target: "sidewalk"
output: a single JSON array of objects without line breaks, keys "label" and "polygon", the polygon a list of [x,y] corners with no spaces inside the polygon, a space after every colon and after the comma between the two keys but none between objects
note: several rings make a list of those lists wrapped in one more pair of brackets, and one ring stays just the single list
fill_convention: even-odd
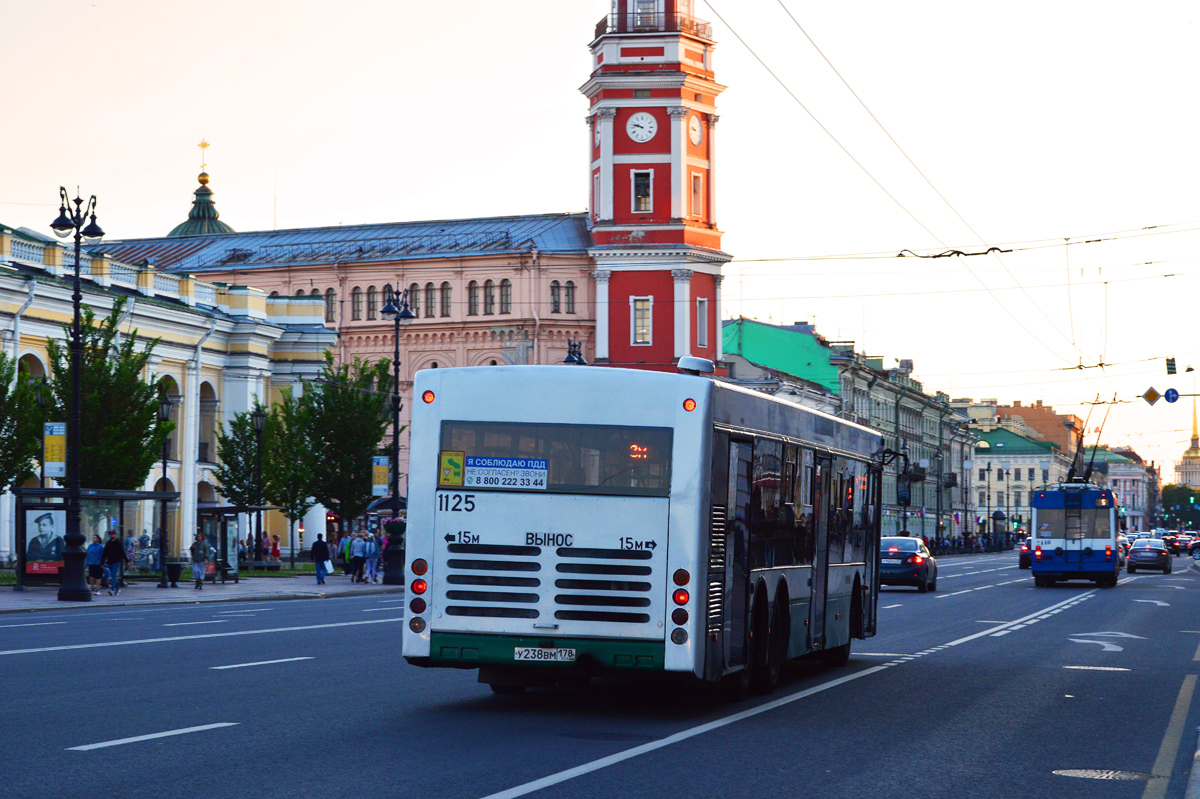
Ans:
[{"label": "sidewalk", "polygon": [[266,601],[279,600],[310,599],[404,592],[404,585],[356,584],[341,574],[327,576],[326,585],[317,586],[314,574],[294,577],[262,577],[246,578],[237,583],[206,583],[202,590],[195,590],[191,582],[181,579],[177,589],[158,589],[156,581],[133,582],[116,597],[109,596],[106,589],[94,595],[91,602],[70,602],[57,600],[58,586],[28,587],[23,591],[14,591],[12,586],[0,586],[0,614],[113,606],[177,604],[204,602]]}]

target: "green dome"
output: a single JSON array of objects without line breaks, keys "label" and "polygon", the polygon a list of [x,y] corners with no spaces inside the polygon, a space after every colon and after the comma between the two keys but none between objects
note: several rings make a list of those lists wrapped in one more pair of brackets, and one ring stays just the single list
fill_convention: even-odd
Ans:
[{"label": "green dome", "polygon": [[168,233],[168,237],[190,236],[197,235],[229,233],[235,232],[233,228],[219,220],[219,215],[212,200],[212,190],[207,187],[209,176],[203,172],[199,176],[200,187],[194,193],[195,198],[187,220],[174,228]]}]

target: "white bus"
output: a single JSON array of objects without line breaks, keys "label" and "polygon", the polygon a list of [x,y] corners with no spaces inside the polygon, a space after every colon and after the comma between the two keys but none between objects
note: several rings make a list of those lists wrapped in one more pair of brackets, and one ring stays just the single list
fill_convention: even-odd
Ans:
[{"label": "white bus", "polygon": [[407,600],[402,655],[416,666],[476,669],[496,693],[517,693],[529,686],[586,682],[592,675],[678,673],[717,683],[734,698],[774,689],[784,660],[814,654],[835,666],[847,662],[851,639],[872,636],[876,625],[881,436],[868,428],[708,377],[613,368],[570,366],[513,366],[423,370],[416,375],[411,436],[406,563]]}]

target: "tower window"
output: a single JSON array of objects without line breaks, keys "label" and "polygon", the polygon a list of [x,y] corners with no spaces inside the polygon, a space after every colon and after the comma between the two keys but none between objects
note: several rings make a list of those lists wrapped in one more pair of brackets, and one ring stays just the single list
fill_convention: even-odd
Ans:
[{"label": "tower window", "polygon": [[475,281],[470,281],[468,285],[468,303],[467,314],[471,316],[478,315],[479,311],[479,284]]},{"label": "tower window", "polygon": [[650,345],[652,341],[652,297],[630,297],[631,315],[631,345]]},{"label": "tower window", "polygon": [[651,91],[648,89],[634,89],[634,98],[651,98]]},{"label": "tower window", "polygon": [[493,280],[490,279],[484,282],[483,295],[483,312],[486,316],[495,314],[495,285]]},{"label": "tower window", "polygon": [[653,171],[632,171],[633,212],[646,213],[653,211],[652,194],[652,185]]},{"label": "tower window", "polygon": [[362,319],[362,291],[360,287],[355,287],[352,291],[352,320],[358,321]]},{"label": "tower window", "polygon": [[695,216],[703,216],[704,211],[703,194],[703,175],[694,172],[691,177],[691,213]]},{"label": "tower window", "polygon": [[325,292],[325,322],[334,322],[336,318],[336,292],[331,288]]},{"label": "tower window", "polygon": [[551,302],[550,313],[561,313],[561,287],[558,281],[552,281],[550,284],[550,296]]},{"label": "tower window", "polygon": [[[415,316],[420,316],[421,293],[420,286],[415,283],[408,288],[408,296],[410,309]],[[387,293],[387,287],[385,287],[385,296]]]},{"label": "tower window", "polygon": [[367,290],[367,320],[375,320],[377,316],[378,306],[378,297],[376,288],[370,285]]},{"label": "tower window", "polygon": [[435,314],[435,310],[437,299],[435,285],[431,282],[426,284],[425,291],[425,301],[426,305],[425,312],[425,317],[433,317]]},{"label": "tower window", "polygon": [[573,281],[566,281],[564,288],[564,297],[565,313],[570,314],[575,314],[575,291],[576,287]]},{"label": "tower window", "polygon": [[449,282],[443,282],[441,285],[441,301],[440,316],[448,318],[451,314],[451,286]]},{"label": "tower window", "polygon": [[697,347],[702,348],[707,348],[708,344],[708,300],[705,298],[697,298],[696,313],[696,327]]},{"label": "tower window", "polygon": [[635,0],[635,26],[639,28],[652,27],[655,25],[656,0]]}]

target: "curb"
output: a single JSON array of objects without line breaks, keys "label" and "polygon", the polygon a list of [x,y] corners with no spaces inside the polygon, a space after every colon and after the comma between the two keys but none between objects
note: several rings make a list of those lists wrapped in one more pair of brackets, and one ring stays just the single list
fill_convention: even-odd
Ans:
[{"label": "curb", "polygon": [[0,608],[0,615],[10,614],[68,610],[85,610],[91,608],[125,607],[208,604],[242,602],[258,602],[337,598],[352,596],[362,596],[378,594],[403,593],[406,586],[387,586],[381,585],[370,591],[343,590],[303,593],[298,592],[275,594],[221,597],[209,599],[167,599],[151,601],[124,601],[96,603],[91,602],[81,603],[66,602],[53,605],[18,608]]},{"label": "curb", "polygon": [[1198,778],[1197,772],[1200,765],[1200,728],[1197,728],[1197,739],[1196,751],[1193,757],[1192,764],[1184,795],[1184,799],[1200,799],[1200,778]]}]

